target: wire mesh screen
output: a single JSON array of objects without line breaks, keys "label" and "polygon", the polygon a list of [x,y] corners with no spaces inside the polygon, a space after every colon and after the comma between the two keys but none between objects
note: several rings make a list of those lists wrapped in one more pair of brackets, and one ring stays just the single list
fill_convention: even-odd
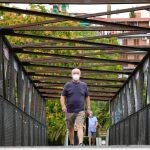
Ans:
[{"label": "wire mesh screen", "polygon": [[113,125],[109,131],[109,144],[112,145],[145,145],[150,144],[150,105],[148,105],[148,106],[142,109],[135,113],[123,120]]},{"label": "wire mesh screen", "polygon": [[42,141],[43,145],[42,143],[43,146],[45,142],[46,144],[45,140],[46,142],[45,137],[45,129],[46,128],[42,127]]},{"label": "wire mesh screen", "polygon": [[21,138],[22,132],[22,116],[21,112],[20,112],[16,110],[15,113],[15,135],[16,133],[15,138],[15,145],[20,146],[21,146],[21,144],[22,140],[21,142],[22,136]]},{"label": "wire mesh screen", "polygon": [[149,146],[150,144],[150,106],[148,109],[148,124],[147,128],[148,134],[147,132],[148,136],[147,138]]},{"label": "wire mesh screen", "polygon": [[[46,132],[45,134],[46,127],[36,121],[34,121],[34,119],[24,113],[10,102],[1,98],[0,99],[0,146],[4,145],[5,146],[27,146],[31,145],[32,146],[37,145],[41,146],[46,144],[45,142]],[[35,127],[33,126],[33,122],[37,122],[35,124]],[[42,130],[41,128],[42,126]]]},{"label": "wire mesh screen", "polygon": [[138,130],[137,126],[138,128],[138,121],[137,123],[138,116],[139,115],[135,114],[131,116],[133,117],[131,118],[130,119],[130,143],[131,145],[135,145],[138,144],[137,137],[138,137],[138,133],[137,128]]},{"label": "wire mesh screen", "polygon": [[29,124],[28,119],[24,114],[23,119],[23,123],[24,137],[24,141],[23,145],[26,146],[30,145],[29,144],[28,141],[29,137],[28,139],[29,128]]},{"label": "wire mesh screen", "polygon": [[41,134],[41,127],[40,124],[38,129],[39,133],[39,136],[38,134],[39,140],[38,138],[39,142],[38,141],[39,145],[43,145],[41,143],[41,137],[42,139]]},{"label": "wire mesh screen", "polygon": [[129,129],[129,119],[126,119],[124,125],[124,132],[125,130],[124,135],[124,140],[125,138],[124,142],[125,140],[125,145],[129,145],[129,139],[130,141],[129,137],[130,138],[129,132],[130,134]]},{"label": "wire mesh screen", "polygon": [[118,146],[120,142],[119,135],[120,131],[119,133],[120,127],[120,125],[118,123],[115,128],[116,128],[116,132],[115,130],[116,134],[115,132],[116,136],[115,135],[116,138],[116,142],[115,142]]},{"label": "wire mesh screen", "polygon": [[113,135],[112,133],[113,136],[112,139],[113,137],[112,142],[114,145],[115,143],[115,126],[114,128],[113,126],[112,131]]},{"label": "wire mesh screen", "polygon": [[30,120],[30,130],[29,134],[30,138],[30,145],[33,146],[34,145],[33,140],[34,136],[33,138],[33,122],[34,121]]},{"label": "wire mesh screen", "polygon": [[2,130],[3,132],[2,128],[3,124],[2,119],[3,112],[2,109],[2,103],[3,105],[2,100],[0,97],[0,145],[2,145]]},{"label": "wire mesh screen", "polygon": [[120,145],[123,145],[124,143],[124,122],[121,122],[120,125]]},{"label": "wire mesh screen", "polygon": [[34,125],[34,137],[35,145],[38,145],[38,140],[37,142],[38,138],[38,131],[37,133],[38,127],[36,123]]},{"label": "wire mesh screen", "polygon": [[139,135],[138,144],[142,145],[145,144],[146,144],[146,117],[147,119],[146,114],[147,116],[146,112],[147,110],[146,109],[144,110],[139,112],[139,118],[138,122],[139,126],[138,131]]},{"label": "wire mesh screen", "polygon": [[11,146],[13,145],[13,141],[14,133],[13,135],[14,123],[14,114],[13,107],[6,102],[4,100],[4,145],[7,146]]}]

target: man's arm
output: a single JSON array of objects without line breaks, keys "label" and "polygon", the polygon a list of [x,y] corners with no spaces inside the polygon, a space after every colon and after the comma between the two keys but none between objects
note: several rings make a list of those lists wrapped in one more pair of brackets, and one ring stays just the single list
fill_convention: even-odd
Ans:
[{"label": "man's arm", "polygon": [[86,108],[88,114],[90,110],[91,110],[90,103],[90,96],[87,96],[85,100],[86,100]]},{"label": "man's arm", "polygon": [[95,127],[97,128],[98,125],[98,121],[96,117],[95,116],[96,120],[95,119],[96,122]]},{"label": "man's arm", "polygon": [[98,121],[96,121],[96,129],[98,125]]},{"label": "man's arm", "polygon": [[66,112],[67,111],[65,101],[66,97],[65,96],[61,96],[60,101],[63,113],[64,112]]}]

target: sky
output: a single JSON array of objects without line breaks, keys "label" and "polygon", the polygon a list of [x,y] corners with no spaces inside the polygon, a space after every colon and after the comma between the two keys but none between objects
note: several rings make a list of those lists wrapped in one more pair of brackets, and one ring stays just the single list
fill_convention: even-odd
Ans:
[{"label": "sky", "polygon": [[[94,13],[103,12],[107,11],[107,5],[69,5],[69,7],[68,12],[71,13],[90,13],[90,14]],[[144,6],[141,4],[121,4],[123,5],[119,4],[121,5],[111,5],[111,10],[115,10],[129,8],[141,6]],[[120,13],[122,14],[116,14],[110,16],[113,18],[127,18],[129,17],[129,13]],[[150,10],[149,12],[144,10],[142,12],[142,17],[150,17]],[[28,5],[22,4],[11,4],[21,8],[22,9],[24,9],[28,7]],[[45,5],[49,7],[47,8],[53,7],[49,5]]]}]

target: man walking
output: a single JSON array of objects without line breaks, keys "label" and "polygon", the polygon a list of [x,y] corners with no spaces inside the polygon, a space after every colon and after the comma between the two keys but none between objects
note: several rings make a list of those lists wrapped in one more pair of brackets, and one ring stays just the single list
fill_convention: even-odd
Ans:
[{"label": "man walking", "polygon": [[70,145],[74,145],[74,125],[76,121],[76,125],[78,136],[79,145],[83,146],[83,130],[85,114],[85,106],[88,114],[89,111],[90,113],[90,99],[86,83],[80,81],[81,72],[78,68],[72,70],[72,76],[73,80],[65,84],[63,91],[61,95],[60,101],[61,103],[62,111],[65,112],[66,116],[66,119],[67,127],[69,131],[69,135]]},{"label": "man walking", "polygon": [[92,111],[89,112],[88,125],[88,133],[89,141],[89,145],[95,145],[96,135],[96,129],[98,125],[98,122],[96,117],[94,116],[93,115]]}]

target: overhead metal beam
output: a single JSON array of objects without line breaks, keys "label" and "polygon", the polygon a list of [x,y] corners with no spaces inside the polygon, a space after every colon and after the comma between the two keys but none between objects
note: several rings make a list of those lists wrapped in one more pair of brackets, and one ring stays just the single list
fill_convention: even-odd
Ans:
[{"label": "overhead metal beam", "polygon": [[[88,83],[87,85],[90,87],[98,87],[111,88],[119,88],[123,86],[121,85],[108,85],[110,84],[106,85],[102,85],[90,84]],[[47,82],[40,82],[46,84],[50,86],[62,86],[65,84],[63,83],[53,83],[51,81]],[[34,83],[36,83],[35,81]]]},{"label": "overhead metal beam", "polygon": [[[33,78],[33,83],[34,83],[39,86],[48,86],[46,85],[51,86],[61,86],[65,85],[66,82],[71,81],[71,79],[67,80],[63,80],[60,78],[61,79],[55,78],[51,78],[48,80],[42,79],[44,80],[40,79],[37,79],[37,80]],[[100,81],[102,82],[95,81],[97,83],[93,84],[94,81],[93,80],[81,80],[87,83],[88,86],[89,84],[89,87],[94,87],[92,88],[101,87],[105,87],[103,86],[104,84],[105,83],[109,83],[106,81],[107,82],[103,81],[105,82]],[[116,86],[116,88],[118,88],[122,85],[117,83]],[[51,80],[55,80],[53,81],[57,80],[59,82],[56,82],[56,83]],[[109,88],[111,87],[109,86],[108,86]],[[62,81],[64,82],[61,82]]]},{"label": "overhead metal beam", "polygon": [[149,32],[150,30],[150,29],[149,29],[145,27],[141,27],[129,25],[123,24],[115,23],[104,21],[98,20],[88,19],[76,17],[67,16],[55,14],[41,12],[29,10],[25,10],[16,8],[12,8],[8,7],[0,6],[0,10],[3,11],[18,13],[32,15],[42,16],[47,17],[59,19],[63,19],[68,20],[80,22],[86,22],[92,24],[106,25],[114,27],[121,27],[126,29],[126,31],[129,27],[129,29],[131,28],[143,31]]},{"label": "overhead metal beam", "polygon": [[[95,99],[102,98],[107,98],[111,99],[112,97],[113,96],[108,96],[106,95],[102,96],[90,95],[90,98],[97,98]],[[53,97],[58,96],[60,99],[60,96],[55,94],[43,93],[39,93],[43,96],[52,96]]]},{"label": "overhead metal beam", "polygon": [[[40,74],[33,72],[29,72],[26,74],[30,76],[34,76],[49,77],[63,79],[67,79],[67,80],[72,78],[68,76],[56,75],[42,74]],[[89,78],[85,77],[81,77],[81,81],[82,79],[85,80],[100,81],[113,82],[117,83],[115,82],[121,82],[121,83],[125,81],[124,79],[120,79],[108,78],[109,79],[101,78],[91,78],[87,77]],[[33,82],[40,83],[41,83],[41,82],[37,80],[33,80]]]},{"label": "overhead metal beam", "polygon": [[[104,52],[103,50],[107,50],[107,53],[109,49],[109,52],[117,51],[121,53],[125,52],[129,52],[132,50],[124,50],[126,51],[119,50],[115,50],[115,48],[111,47],[111,48],[107,46],[98,46],[100,47],[96,46],[43,46],[45,42],[42,42],[41,45],[30,45],[30,46],[27,44],[25,44],[21,46],[15,46],[17,45],[12,46],[15,52],[18,53],[24,51],[21,49],[27,50],[25,51],[38,50],[50,50],[48,51],[53,50],[92,50],[90,51],[95,50],[102,50]],[[135,47],[141,49],[147,48],[148,47]],[[145,52],[147,51],[143,51],[141,52]],[[133,49],[132,53],[134,51]],[[138,49],[137,51],[139,52]]]},{"label": "overhead metal beam", "polygon": [[[59,94],[63,91],[62,90],[58,90],[51,88],[48,87],[47,89],[45,86],[45,88],[41,86],[37,86],[40,92],[41,91],[46,91],[54,93]],[[94,94],[98,94],[96,95],[101,94],[111,94],[113,95],[117,92],[113,91],[109,90],[110,91],[104,90],[106,91],[102,90],[94,91],[90,90],[89,93]],[[39,88],[42,87],[42,89]]]},{"label": "overhead metal beam", "polygon": [[[92,17],[101,16],[113,14],[128,12],[140,10],[146,9],[145,10],[150,8],[150,5],[145,5],[147,6],[143,6],[131,8],[124,9],[111,11],[96,13],[90,14],[86,14],[78,16],[80,18],[88,18]],[[64,21],[64,19],[58,20],[59,19],[55,19],[51,20],[48,20],[39,22],[26,24],[22,24],[10,26],[7,26],[12,28],[14,29],[17,28],[25,27],[29,27],[33,26],[36,27],[38,25],[40,25],[54,23]],[[105,31],[110,31],[113,30],[113,31],[116,30],[114,31],[122,30],[122,28],[118,29],[120,28],[116,28],[114,29],[111,27],[110,26],[110,30],[108,26]],[[108,27],[108,30],[107,29]]]},{"label": "overhead metal beam", "polygon": [[[88,86],[91,87],[89,86],[94,87],[100,87],[113,88],[119,88],[123,85],[119,85],[115,84],[116,85],[109,84],[105,85],[95,84],[91,84],[87,83]],[[62,86],[66,84],[65,83],[61,83],[57,82],[56,83],[49,81],[45,81],[37,82],[34,80],[33,79],[33,83],[42,83],[46,85],[53,86],[60,86],[58,85]]]},{"label": "overhead metal beam", "polygon": [[[115,74],[130,74],[133,72],[129,71],[117,71],[103,70],[89,69],[80,68],[81,71],[92,72],[100,73]],[[52,68],[56,68],[54,69],[58,68],[56,69],[70,70],[75,69],[72,67],[73,68],[69,67],[65,67],[55,66],[49,65],[39,64],[35,64],[27,62],[22,62],[23,67],[24,66],[29,66],[27,67],[32,66],[37,67]]]},{"label": "overhead metal beam", "polygon": [[146,3],[145,4],[149,3],[149,0],[133,0],[131,1],[127,0],[121,1],[123,0],[87,0],[89,1],[83,0],[75,0],[77,1],[71,0],[62,0],[64,1],[60,0],[1,0],[0,2],[5,3],[16,3],[31,4],[142,4]]},{"label": "overhead metal beam", "polygon": [[[44,43],[43,41],[43,45],[36,45],[38,46],[34,45],[29,45],[31,46],[25,45],[19,46],[13,45],[13,49],[17,52],[19,52],[23,51],[22,49],[28,50],[32,49],[36,49],[51,50],[98,50],[105,49],[109,50],[109,48],[102,46],[104,47],[100,46],[99,47],[97,46],[44,46],[43,47]],[[110,48],[113,49],[114,51],[114,48]]]},{"label": "overhead metal beam", "polygon": [[102,35],[90,37],[78,38],[78,40],[92,40],[104,38],[109,38],[116,37],[121,38],[125,38],[129,36],[132,36],[130,37],[135,36],[138,34],[142,34],[140,33],[144,34],[145,33],[146,35],[146,32],[140,31],[136,31],[134,32],[128,32],[122,33],[112,34]]},{"label": "overhead metal beam", "polygon": [[[70,59],[67,60],[66,58],[62,58],[59,60],[58,61],[57,57],[45,58],[37,58],[33,59],[29,56],[31,58],[26,59],[22,59],[21,57],[22,62],[26,62],[27,61],[33,63],[45,62],[46,63],[55,63],[56,65],[62,63],[60,64],[65,65],[67,63],[71,64],[70,65],[70,66],[74,66],[75,63]],[[101,62],[94,62],[93,60],[92,64],[90,60],[89,62],[85,60],[78,60],[78,63],[81,68],[87,68],[87,64],[89,68],[90,67],[104,67],[104,63],[103,62],[99,63]],[[105,63],[105,67],[119,65],[116,63]],[[99,55],[103,54],[102,55],[106,54],[113,55],[114,55],[115,51],[114,53],[100,53]],[[44,73],[52,72],[52,70],[46,70],[48,69],[44,70],[46,72]],[[92,56],[92,54],[90,55],[91,54],[87,55],[84,56]],[[40,69],[39,72],[39,73],[43,73]],[[57,72],[60,72],[58,69]],[[37,72],[37,70],[34,71]],[[143,54],[145,53],[140,53]],[[43,60],[44,59],[46,60]],[[62,75],[62,72],[61,73]]]},{"label": "overhead metal beam", "polygon": [[[107,27],[91,27],[93,26],[86,27],[78,26],[80,27],[73,26],[75,27],[71,26],[64,27],[62,26],[30,26],[32,27],[28,26],[27,27],[23,27],[13,28],[14,31],[125,31],[125,29],[121,28],[117,27],[119,28]],[[127,30],[128,31],[138,31],[132,28]],[[11,27],[7,27],[10,28],[11,30]]]},{"label": "overhead metal beam", "polygon": [[[99,95],[95,94],[97,95],[93,94],[90,93],[90,95],[89,93],[90,97],[106,97],[113,98],[111,97],[115,94],[97,94]],[[40,94],[48,94],[52,96],[53,95],[54,96],[58,95],[58,96],[62,95],[60,93],[56,93],[45,91],[41,91]]]},{"label": "overhead metal beam", "polygon": [[[60,97],[54,96],[55,97],[49,96],[41,96],[45,99],[50,100],[56,100],[60,99]],[[91,101],[98,101],[109,102],[110,99],[105,99],[107,98],[103,99],[105,98],[95,98],[93,99],[92,97]]]},{"label": "overhead metal beam", "polygon": [[6,35],[18,37],[31,38],[36,38],[48,40],[51,40],[63,42],[69,42],[83,44],[97,46],[102,46],[106,47],[106,45],[108,49],[111,48],[115,49],[116,51],[116,49],[119,50],[117,49],[121,50],[119,49],[124,50],[130,50],[134,51],[132,50],[139,51],[149,51],[149,49],[145,48],[144,49],[140,48],[138,48],[130,46],[124,46],[109,44],[99,43],[86,41],[80,40],[65,39],[59,38],[50,37],[35,35],[27,34],[15,33],[11,32],[8,32],[4,34]]},{"label": "overhead metal beam", "polygon": [[[42,42],[40,43],[34,43],[19,45],[12,45],[12,46],[14,50],[14,51],[19,52],[23,51],[22,49],[30,51],[28,50],[33,49],[48,50],[107,50],[108,53],[108,50],[111,50],[111,52],[116,51],[118,51],[118,53],[123,53],[130,52],[130,50],[126,50],[125,52],[120,50],[114,50],[114,49],[112,46],[111,48],[107,46],[56,46],[58,45],[54,46],[50,45],[54,43],[48,42]],[[136,48],[143,49],[148,47],[140,46],[133,46]],[[95,36],[93,37],[86,37],[89,38],[97,38],[100,36]],[[83,41],[85,39],[84,37]],[[134,51],[135,50],[131,51],[134,52]],[[93,52],[92,52],[93,54],[95,53]]]},{"label": "overhead metal beam", "polygon": [[[125,64],[132,64],[136,65],[140,62],[136,61],[132,61],[128,60],[130,61],[120,60],[106,59],[99,58],[95,58],[80,56],[75,56],[71,55],[73,56],[70,55],[56,54],[45,53],[37,52],[36,52],[23,51],[19,53],[26,54],[34,54],[38,55],[51,56],[58,58],[61,58],[74,59],[84,60],[98,62],[108,62],[112,63]],[[21,62],[25,64],[27,62]]]},{"label": "overhead metal beam", "polygon": [[[96,93],[114,93],[114,95],[117,91],[114,89],[112,89],[110,88],[111,89],[107,88],[108,89],[104,88],[100,89],[101,88],[97,89],[91,88],[93,89],[89,88],[89,92]],[[63,89],[63,87],[59,88],[46,86],[36,86],[36,88],[40,90],[41,89],[55,91],[62,91]]]},{"label": "overhead metal beam", "polygon": [[[94,99],[98,100],[102,99],[102,98],[106,100],[110,100],[111,98],[112,97],[99,96],[100,97],[90,96],[90,99]],[[40,94],[44,97],[55,97],[60,99],[60,96],[48,94]]]}]

